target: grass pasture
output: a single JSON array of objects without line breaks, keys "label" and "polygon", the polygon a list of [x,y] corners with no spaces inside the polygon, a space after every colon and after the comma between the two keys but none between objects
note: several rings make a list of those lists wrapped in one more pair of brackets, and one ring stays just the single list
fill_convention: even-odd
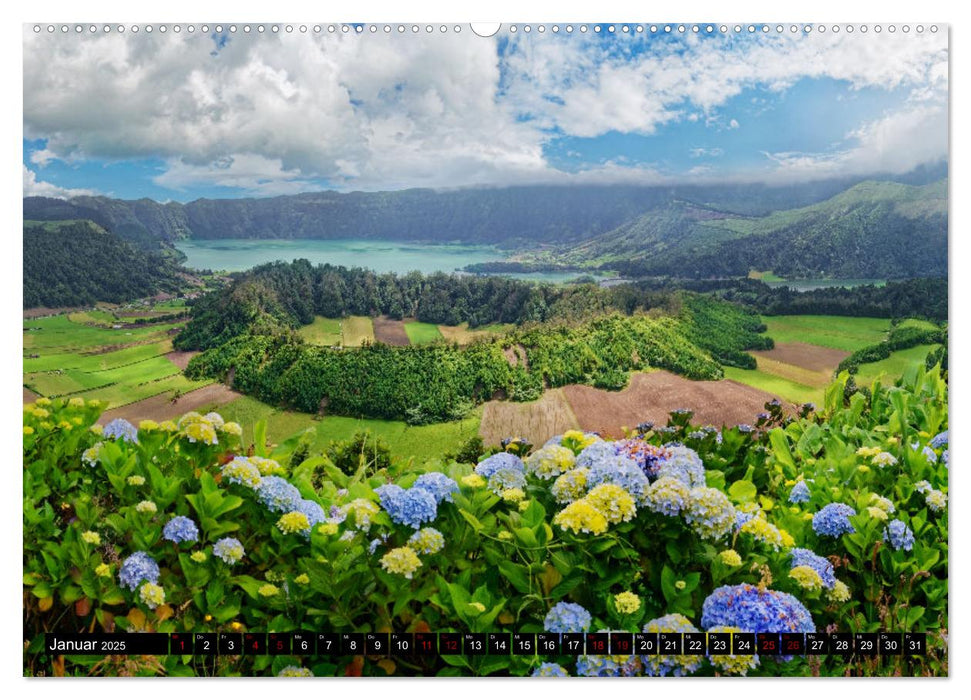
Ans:
[{"label": "grass pasture", "polygon": [[824,392],[823,387],[808,386],[784,377],[758,369],[754,370],[741,369],[732,367],[725,367],[725,378],[759,389],[794,403],[800,403],[812,402],[818,404],[822,403]]},{"label": "grass pasture", "polygon": [[312,451],[323,451],[331,441],[350,439],[356,431],[367,430],[388,442],[393,454],[403,457],[412,456],[419,460],[441,457],[443,453],[458,450],[464,443],[477,434],[481,418],[481,408],[469,417],[460,421],[422,426],[410,426],[403,422],[329,416],[319,419],[308,414],[275,408],[250,397],[243,397],[221,406],[213,406],[225,419],[239,422],[244,428],[244,445],[253,441],[253,427],[257,421],[265,419],[267,423],[267,436],[270,441],[277,444],[292,436],[309,428],[314,428],[316,433]]},{"label": "grass pasture", "polygon": [[298,329],[298,334],[308,342],[315,345],[328,346],[337,346],[341,344],[342,335],[340,319],[328,318],[317,315],[312,323]]},{"label": "grass pasture", "polygon": [[360,347],[366,344],[373,344],[375,341],[374,329],[372,319],[364,316],[350,316],[342,320],[341,324],[342,332],[342,342],[345,347]]},{"label": "grass pasture", "polygon": [[165,354],[172,351],[172,343],[168,340],[163,342],[137,345],[106,353],[65,353],[43,354],[36,358],[24,357],[23,368],[25,373],[42,372],[56,370],[74,369],[92,372],[110,369],[127,365]]},{"label": "grass pasture", "polygon": [[436,324],[413,321],[404,324],[405,330],[412,345],[419,345],[433,343],[443,339],[443,335]]},{"label": "grass pasture", "polygon": [[855,380],[858,386],[869,386],[874,380],[881,378],[882,383],[886,384],[891,383],[902,375],[913,366],[923,364],[928,353],[936,349],[938,345],[930,344],[928,345],[921,345],[906,349],[893,352],[889,357],[879,361],[860,365]]},{"label": "grass pasture", "polygon": [[889,320],[875,318],[801,315],[799,316],[763,316],[762,320],[767,326],[766,334],[777,342],[786,343],[793,342],[806,343],[851,352],[863,347],[877,343],[885,338],[890,327]]}]

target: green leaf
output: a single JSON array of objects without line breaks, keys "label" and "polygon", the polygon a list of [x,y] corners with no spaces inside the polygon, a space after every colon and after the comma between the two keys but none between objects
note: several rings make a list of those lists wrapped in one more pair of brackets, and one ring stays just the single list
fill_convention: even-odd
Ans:
[{"label": "green leaf", "polygon": [[567,576],[549,592],[548,597],[555,600],[564,597],[580,584],[585,578],[584,572],[577,571]]},{"label": "green leaf", "polygon": [[777,461],[784,466],[795,468],[795,464],[792,457],[789,447],[788,438],[782,429],[777,427],[773,429],[769,432],[769,438],[773,453]]},{"label": "green leaf", "polygon": [[741,504],[753,502],[757,495],[757,489],[754,483],[750,481],[741,480],[733,483],[728,490],[728,494],[735,503]]},{"label": "green leaf", "polygon": [[483,524],[473,515],[464,509],[459,509],[459,512],[463,517],[473,528],[477,533],[484,529]]},{"label": "green leaf", "polygon": [[506,560],[499,561],[498,568],[503,577],[521,593],[529,593],[531,589],[528,571],[524,566],[514,564]]}]

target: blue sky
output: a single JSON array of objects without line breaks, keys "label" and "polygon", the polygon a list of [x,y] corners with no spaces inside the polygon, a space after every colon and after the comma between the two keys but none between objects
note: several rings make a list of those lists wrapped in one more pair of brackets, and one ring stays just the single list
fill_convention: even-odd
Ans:
[{"label": "blue sky", "polygon": [[947,45],[945,36],[835,35],[676,35],[511,33],[505,29],[492,39],[449,35],[275,36],[125,35],[84,37],[27,34],[24,51],[24,193],[63,197],[84,194],[185,201],[201,197],[268,196],[320,189],[362,190],[538,183],[645,183],[736,181],[788,182],[829,177],[903,172],[947,156]]}]

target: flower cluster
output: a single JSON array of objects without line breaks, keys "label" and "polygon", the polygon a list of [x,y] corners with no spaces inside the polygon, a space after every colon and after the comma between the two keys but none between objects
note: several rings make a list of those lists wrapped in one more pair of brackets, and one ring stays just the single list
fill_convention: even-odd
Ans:
[{"label": "flower cluster", "polygon": [[606,459],[591,466],[587,481],[589,487],[605,484],[614,484],[622,488],[629,493],[639,502],[643,502],[650,485],[649,480],[633,461],[625,457],[616,455],[612,458]]},{"label": "flower cluster", "polygon": [[590,470],[586,468],[575,468],[560,476],[556,479],[551,489],[551,493],[559,503],[569,503],[582,497],[587,489],[587,482]]},{"label": "flower cluster", "polygon": [[636,509],[633,497],[621,487],[611,483],[603,483],[593,488],[584,499],[593,507],[602,513],[608,523],[615,524],[631,520],[636,515]]},{"label": "flower cluster", "polygon": [[915,540],[913,533],[909,527],[901,520],[895,519],[888,524],[884,531],[884,537],[895,550],[911,551]]},{"label": "flower cluster", "polygon": [[683,445],[676,443],[672,443],[665,446],[668,453],[667,457],[661,463],[657,471],[657,477],[669,476],[680,480],[691,488],[705,486],[706,482],[703,463],[697,452]]},{"label": "flower cluster", "polygon": [[755,540],[768,545],[776,551],[785,546],[790,546],[794,543],[790,535],[767,521],[764,512],[760,511],[752,517],[748,519],[740,526],[740,532],[751,535]]},{"label": "flower cluster", "polygon": [[434,554],[442,550],[445,545],[444,537],[441,532],[433,528],[423,528],[412,535],[408,542],[409,546],[419,553],[424,554]]},{"label": "flower cluster", "polygon": [[689,487],[680,480],[672,477],[660,477],[652,484],[645,497],[645,503],[650,510],[671,517],[676,517],[686,508],[690,495]]},{"label": "flower cluster", "polygon": [[735,524],[735,510],[731,502],[726,495],[717,489],[706,487],[698,487],[690,490],[688,505],[684,512],[684,519],[696,534],[706,540],[717,540],[731,532]]},{"label": "flower cluster", "polygon": [[893,466],[897,464],[898,460],[893,455],[888,452],[880,452],[872,458],[872,465],[880,467]]},{"label": "flower cluster", "polygon": [[620,456],[612,443],[601,440],[593,443],[582,450],[576,457],[576,466],[581,467],[593,468],[594,466],[602,464],[609,464],[615,461]]},{"label": "flower cluster", "polygon": [[443,502],[452,502],[453,494],[459,491],[458,484],[452,479],[443,473],[437,472],[431,472],[420,475],[413,485],[413,488],[424,489],[434,496],[438,505]]},{"label": "flower cluster", "polygon": [[653,445],[640,438],[633,438],[618,441],[614,444],[619,455],[632,459],[648,478],[655,478],[661,465],[672,458],[671,451],[665,447]]},{"label": "flower cluster", "polygon": [[939,433],[932,438],[929,443],[931,448],[938,449],[948,446],[949,440],[949,430],[944,431]]},{"label": "flower cluster", "polygon": [[817,535],[823,535],[831,537],[839,537],[844,534],[854,533],[855,529],[848,518],[856,515],[856,511],[851,507],[842,503],[830,503],[824,507],[813,516],[812,525],[813,529]]},{"label": "flower cluster", "polygon": [[815,626],[811,615],[802,603],[789,594],[746,584],[720,586],[708,596],[703,603],[701,624],[706,629],[721,625],[737,627],[746,632],[815,632]]},{"label": "flower cluster", "polygon": [[298,511],[292,511],[282,515],[276,523],[276,527],[284,534],[304,533],[309,532],[311,526],[306,515]]},{"label": "flower cluster", "polygon": [[569,504],[553,518],[553,523],[576,534],[582,532],[596,535],[603,534],[608,529],[608,523],[604,514],[584,499],[580,499]]},{"label": "flower cluster", "polygon": [[410,546],[404,546],[392,550],[383,556],[380,561],[380,565],[389,573],[402,575],[407,579],[411,579],[415,571],[423,565],[417,554]]},{"label": "flower cluster", "polygon": [[292,665],[288,665],[281,669],[277,675],[277,677],[314,677],[313,671],[304,668]]},{"label": "flower cluster", "polygon": [[251,488],[257,488],[261,482],[261,475],[258,467],[251,462],[249,458],[245,457],[237,457],[222,467],[221,472],[222,477],[230,483],[242,485]]},{"label": "flower cluster", "polygon": [[434,495],[425,489],[417,488],[404,489],[394,484],[386,484],[375,489],[375,493],[379,496],[382,508],[388,513],[392,521],[398,524],[407,525],[415,529],[420,528],[423,523],[433,521],[437,516],[437,507],[438,503]]},{"label": "flower cluster", "polygon": [[183,516],[175,516],[167,523],[163,529],[163,536],[165,539],[175,543],[186,542],[193,542],[198,540],[199,533],[196,525],[190,518]]},{"label": "flower cluster", "polygon": [[494,493],[501,496],[505,491],[512,490],[523,490],[526,485],[526,479],[524,473],[514,469],[502,468],[495,471],[488,479],[488,488]]},{"label": "flower cluster", "polygon": [[366,530],[370,528],[370,519],[380,511],[378,505],[367,499],[359,498],[346,504],[339,509],[338,517],[343,521],[348,515],[353,514],[355,524],[359,529]]},{"label": "flower cluster", "polygon": [[531,677],[568,677],[569,673],[563,667],[558,664],[549,662],[545,662],[533,670]]},{"label": "flower cluster", "polygon": [[102,437],[106,439],[122,440],[122,441],[134,444],[138,444],[138,432],[136,427],[128,421],[121,418],[117,418],[106,424],[102,432]]},{"label": "flower cluster", "polygon": [[257,498],[266,508],[275,513],[284,513],[296,510],[302,496],[297,488],[281,477],[277,476],[269,476],[261,479],[256,491]]},{"label": "flower cluster", "polygon": [[525,465],[520,457],[507,452],[500,452],[490,456],[478,464],[475,469],[475,473],[484,478],[489,479],[497,472],[501,470],[510,470],[519,472],[521,474],[525,474]]},{"label": "flower cluster", "polygon": [[227,564],[231,565],[240,561],[245,554],[245,550],[239,540],[229,537],[221,539],[214,544],[213,549],[213,554]]},{"label": "flower cluster", "polygon": [[637,612],[641,606],[641,600],[637,595],[629,591],[625,591],[614,596],[614,605],[618,612],[622,614],[632,614]]},{"label": "flower cluster", "polygon": [[788,499],[790,503],[797,504],[808,502],[811,497],[810,491],[805,481],[799,479],[791,490]]},{"label": "flower cluster", "polygon": [[165,600],[165,593],[162,587],[152,582],[146,582],[139,588],[139,595],[142,602],[150,609],[154,610],[160,605],[164,604]]},{"label": "flower cluster", "polygon": [[823,587],[830,589],[836,585],[836,581],[833,564],[827,559],[816,554],[809,549],[801,548],[794,548],[789,551],[791,562],[791,568],[808,567],[814,570],[820,578]]},{"label": "flower cluster", "polygon": [[823,582],[818,572],[814,569],[808,566],[796,566],[790,570],[789,575],[800,587],[811,592],[821,591],[823,588]]},{"label": "flower cluster", "polygon": [[947,497],[941,490],[931,489],[925,493],[925,502],[932,512],[940,512],[946,507],[947,501]]},{"label": "flower cluster", "polygon": [[137,551],[128,557],[123,563],[119,571],[119,580],[121,585],[133,591],[144,581],[151,583],[157,583],[160,573],[159,567],[155,560],[143,551]]},{"label": "flower cluster", "polygon": [[564,633],[581,633],[589,630],[592,620],[590,613],[583,607],[575,603],[559,602],[549,611],[544,620],[544,628],[545,632]]},{"label": "flower cluster", "polygon": [[575,454],[569,449],[560,445],[547,445],[529,455],[525,461],[525,465],[529,472],[538,478],[549,479],[560,475],[572,469],[576,462]]}]

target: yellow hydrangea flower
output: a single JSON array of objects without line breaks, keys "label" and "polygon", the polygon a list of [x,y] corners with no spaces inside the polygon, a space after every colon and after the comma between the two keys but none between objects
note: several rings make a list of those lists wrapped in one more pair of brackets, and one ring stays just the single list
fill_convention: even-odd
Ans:
[{"label": "yellow hydrangea flower", "polygon": [[239,423],[233,422],[226,422],[222,427],[222,432],[231,435],[238,437],[242,436],[242,428]]},{"label": "yellow hydrangea flower", "polygon": [[383,556],[380,561],[380,566],[390,573],[403,575],[406,579],[411,579],[416,570],[422,566],[422,563],[414,550],[408,546],[404,546],[392,550]]},{"label": "yellow hydrangea flower", "polygon": [[308,574],[302,573],[294,578],[294,582],[300,585],[305,585],[309,584],[310,580]]},{"label": "yellow hydrangea flower", "polygon": [[846,602],[850,599],[851,595],[849,588],[844,582],[837,580],[833,588],[827,592],[827,597],[830,601],[839,603]]},{"label": "yellow hydrangea flower", "polygon": [[154,502],[147,500],[143,500],[135,506],[136,511],[140,513],[147,514],[153,514],[157,512],[157,506]]},{"label": "yellow hydrangea flower", "polygon": [[724,550],[718,554],[719,558],[725,565],[735,567],[742,565],[742,560],[739,554],[733,548],[728,550]]},{"label": "yellow hydrangea flower", "polygon": [[800,587],[809,591],[822,591],[823,583],[819,573],[812,568],[804,565],[795,567],[789,572],[789,577],[796,581]]},{"label": "yellow hydrangea flower", "polygon": [[83,408],[85,405],[84,399],[80,397],[72,397],[68,402],[68,406],[72,408]]},{"label": "yellow hydrangea flower", "polygon": [[330,536],[336,534],[338,530],[338,525],[333,522],[320,523],[318,531],[322,534],[326,536]]},{"label": "yellow hydrangea flower", "polygon": [[514,537],[511,532],[505,530],[498,532],[498,539],[505,541],[511,541]]},{"label": "yellow hydrangea flower", "polygon": [[601,513],[612,524],[629,521],[636,515],[635,499],[624,489],[618,485],[610,483],[605,483],[597,486],[588,493],[584,500]]},{"label": "yellow hydrangea flower", "polygon": [[35,432],[33,427],[29,426],[23,426],[23,434],[26,435],[31,435]]},{"label": "yellow hydrangea flower", "polygon": [[153,420],[148,419],[140,421],[139,426],[139,430],[146,431],[154,431],[159,428],[159,424]]},{"label": "yellow hydrangea flower", "polygon": [[144,485],[145,481],[145,477],[138,475],[131,475],[126,480],[127,484],[133,486],[139,486]]},{"label": "yellow hydrangea flower", "polygon": [[153,610],[158,606],[164,604],[165,600],[165,593],[163,588],[156,584],[147,582],[140,587],[140,599],[146,606]]},{"label": "yellow hydrangea flower", "polygon": [[298,511],[291,511],[280,517],[276,524],[277,528],[285,534],[292,534],[309,530],[310,526],[309,520],[305,514]]},{"label": "yellow hydrangea flower", "polygon": [[264,597],[272,597],[278,594],[280,590],[278,587],[270,583],[265,583],[258,588],[258,594]]},{"label": "yellow hydrangea flower", "polygon": [[578,533],[582,532],[597,535],[603,534],[607,530],[608,524],[606,517],[597,509],[585,500],[581,499],[570,504],[556,515],[553,520],[554,524],[558,525],[563,529]]},{"label": "yellow hydrangea flower", "polygon": [[622,614],[632,614],[637,612],[641,606],[641,600],[637,595],[629,591],[625,591],[614,596],[614,603],[618,612]]},{"label": "yellow hydrangea flower", "polygon": [[203,563],[207,560],[207,556],[205,552],[201,551],[197,551],[190,554],[190,559],[197,563]]},{"label": "yellow hydrangea flower", "polygon": [[109,565],[105,563],[100,563],[95,569],[95,574],[100,577],[110,577],[111,573]]},{"label": "yellow hydrangea flower", "polygon": [[481,476],[477,474],[470,474],[461,479],[462,484],[471,488],[481,488],[487,485],[487,481]]},{"label": "yellow hydrangea flower", "polygon": [[504,501],[508,503],[519,503],[525,498],[525,494],[523,490],[518,488],[512,488],[502,491],[501,496]]},{"label": "yellow hydrangea flower", "polygon": [[99,546],[101,543],[101,539],[99,533],[92,531],[86,531],[81,534],[81,539],[85,542],[94,546]]}]

